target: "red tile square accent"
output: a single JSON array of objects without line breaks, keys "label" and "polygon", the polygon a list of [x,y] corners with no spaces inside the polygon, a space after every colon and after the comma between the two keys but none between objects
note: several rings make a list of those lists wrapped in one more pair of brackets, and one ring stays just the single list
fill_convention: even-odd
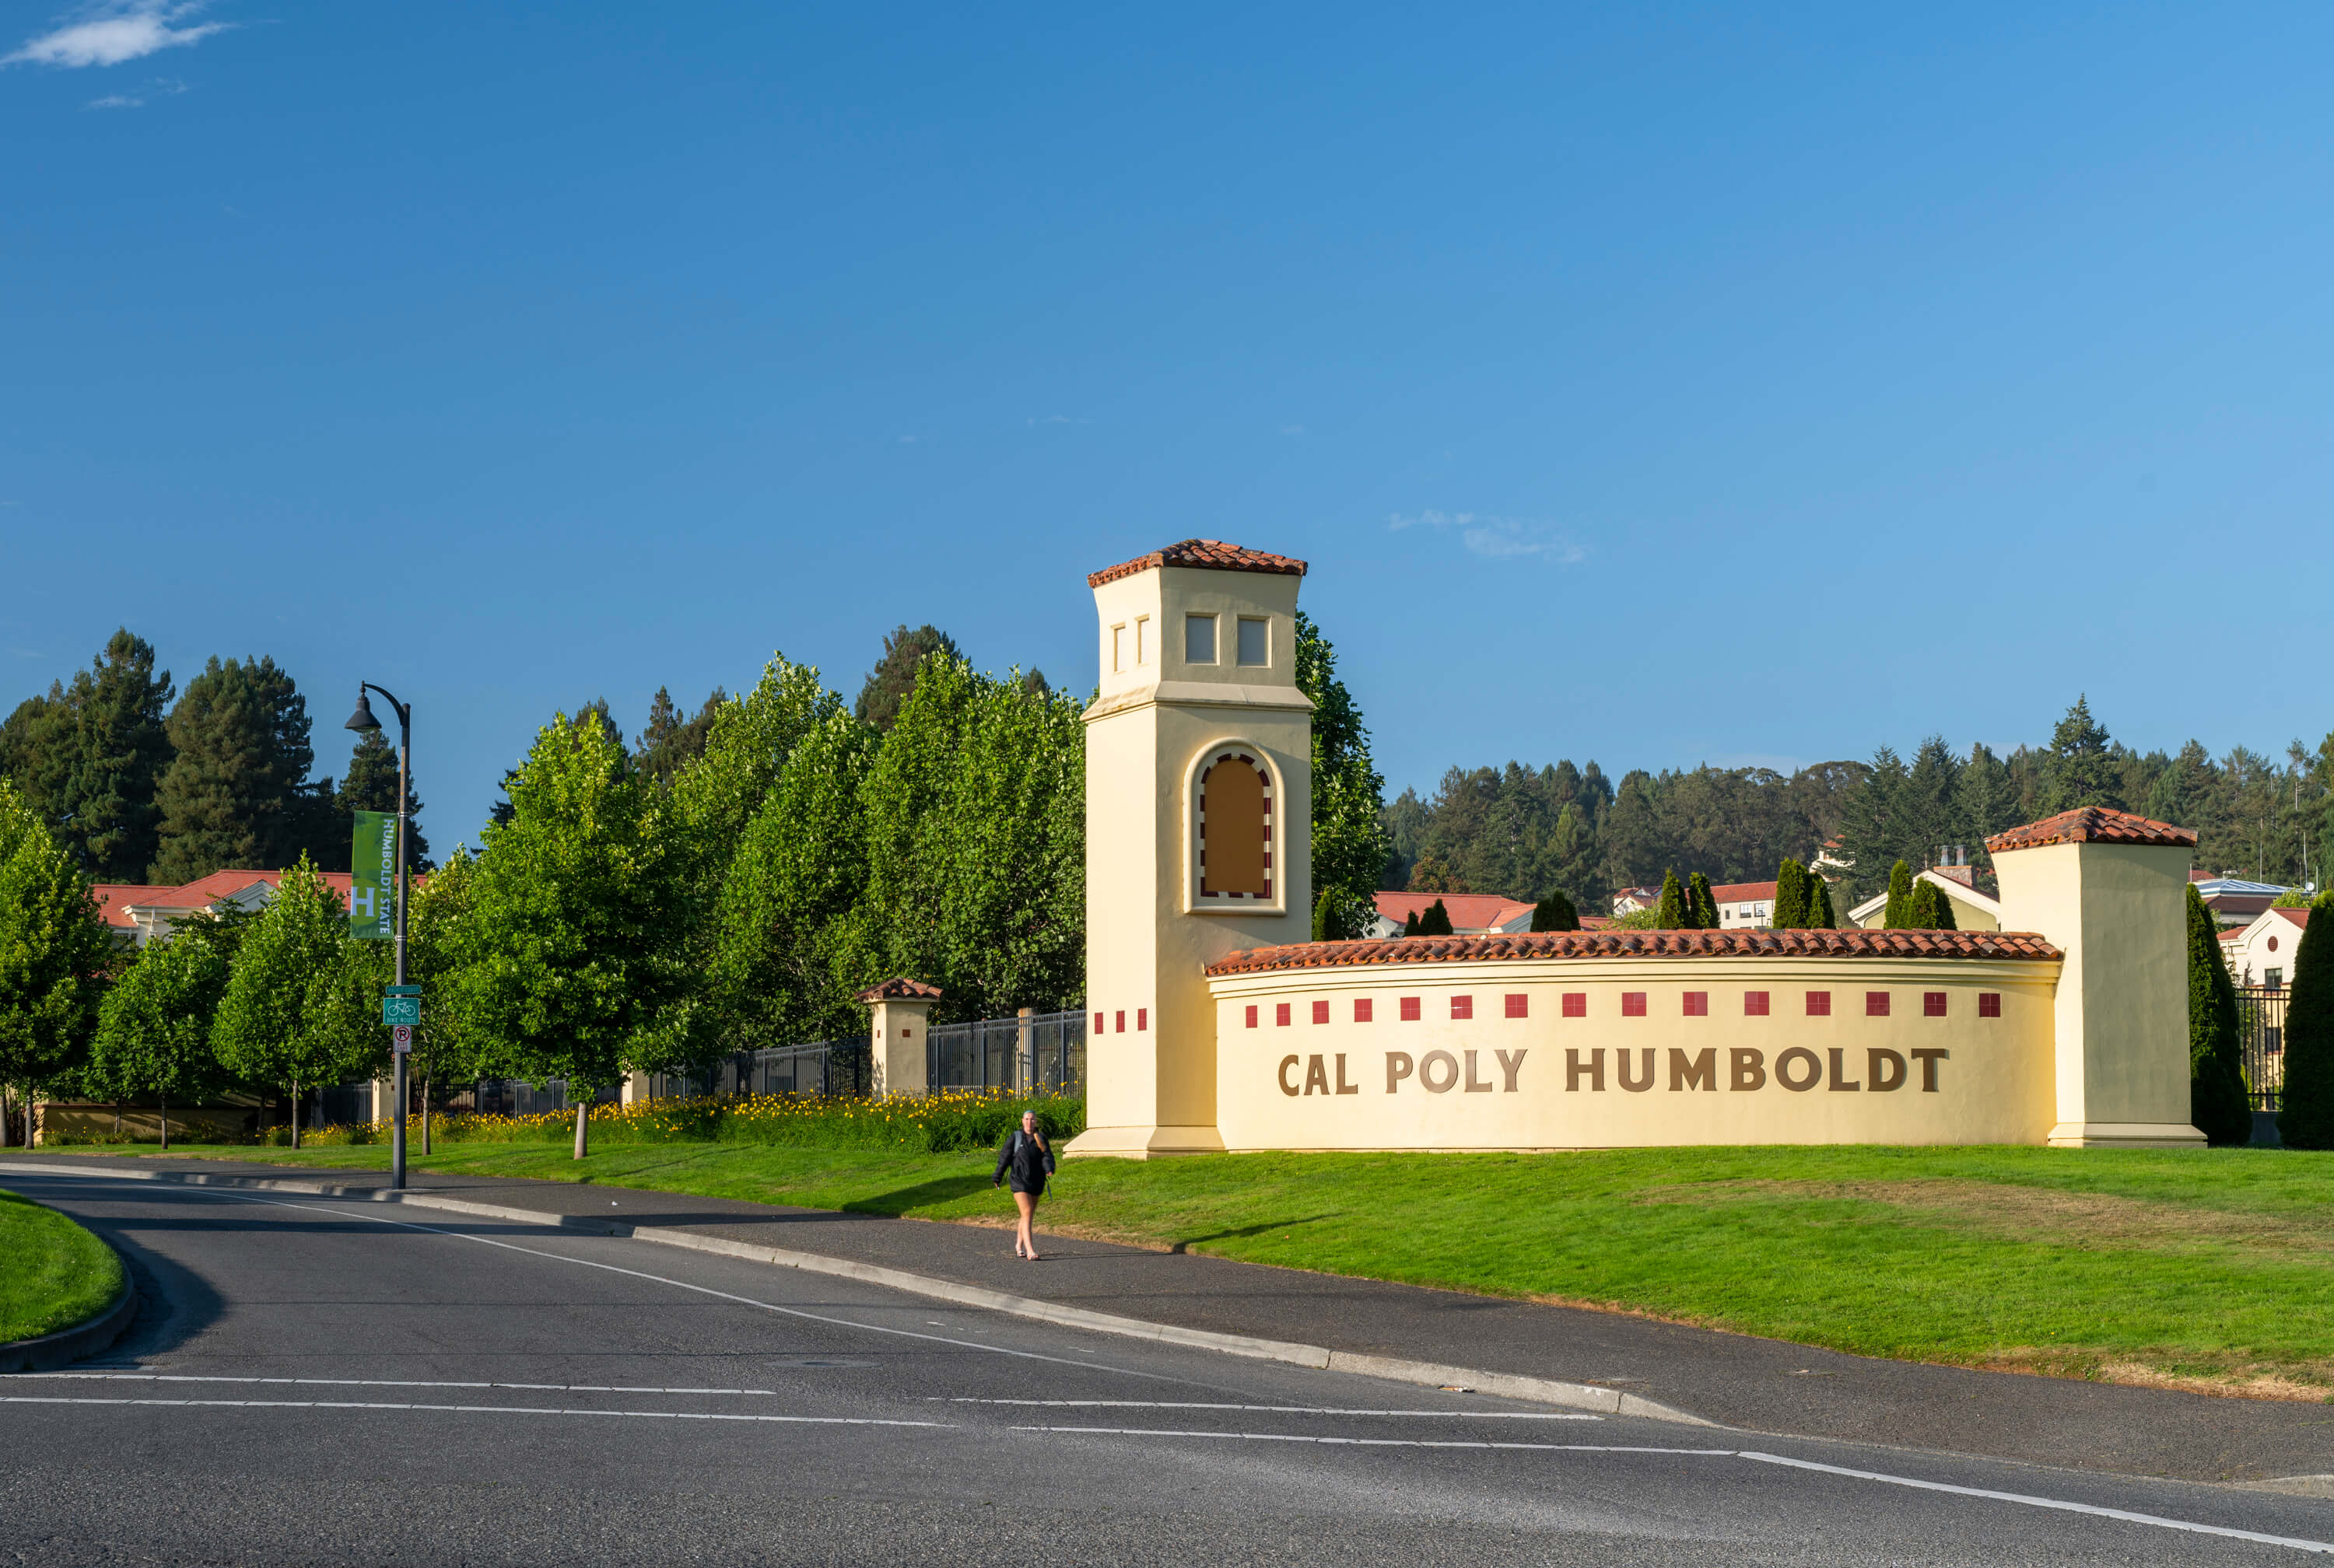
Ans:
[{"label": "red tile square accent", "polygon": [[1642,992],[1624,992],[1622,1012],[1624,1017],[1641,1017],[1646,1015],[1646,994]]},{"label": "red tile square accent", "polygon": [[1562,995],[1561,1015],[1569,1018],[1583,1017],[1587,1015],[1587,996],[1585,993],[1566,993]]},{"label": "red tile square accent", "polygon": [[1708,992],[1690,991],[1683,994],[1683,1016],[1701,1017],[1708,1015]]},{"label": "red tile square accent", "polygon": [[1259,1027],[1259,1009],[1257,1005],[1252,1005],[1246,1007],[1245,1025],[1249,1028],[1253,1029]]},{"label": "red tile square accent", "polygon": [[1125,1029],[1125,1014],[1124,1010],[1114,1012],[1114,1033],[1124,1033]]},{"label": "red tile square accent", "polygon": [[1451,997],[1451,1017],[1455,1020],[1471,1020],[1472,1015],[1471,1009],[1471,995],[1460,995]]},{"label": "red tile square accent", "polygon": [[1276,1026],[1289,1026],[1292,1021],[1290,1003],[1276,1004]]},{"label": "red tile square accent", "polygon": [[1524,1018],[1529,1016],[1529,994],[1504,994],[1504,1014],[1507,1018]]},{"label": "red tile square accent", "polygon": [[1745,1016],[1770,1016],[1770,994],[1764,990],[1745,991],[1743,997],[1743,1011]]},{"label": "red tile square accent", "polygon": [[1413,996],[1407,996],[1400,999],[1400,1016],[1403,1021],[1418,1021],[1421,1017],[1421,1006],[1420,998]]},{"label": "red tile square accent", "polygon": [[1930,1017],[1943,1017],[1947,1015],[1947,994],[1943,992],[1924,992],[1924,1015]]},{"label": "red tile square accent", "polygon": [[1327,1024],[1330,1021],[1330,1004],[1326,998],[1312,1002],[1312,1023],[1316,1024]]},{"label": "red tile square accent", "polygon": [[1369,998],[1356,998],[1354,1004],[1354,1022],[1364,1024],[1373,1022],[1374,1002]]},{"label": "red tile square accent", "polygon": [[1867,1016],[1889,1016],[1889,992],[1866,992],[1866,1012]]},{"label": "red tile square accent", "polygon": [[1978,999],[1978,1015],[1982,1018],[1999,1018],[2001,1015],[2001,996],[1997,993],[1980,993]]},{"label": "red tile square accent", "polygon": [[1831,1016],[1831,996],[1828,991],[1810,991],[1806,994],[1806,1014],[1809,1016]]},{"label": "red tile square accent", "polygon": [[1136,1027],[1138,1032],[1144,1032],[1147,1028],[1147,1009],[1138,1009],[1136,1015]]},{"label": "red tile square accent", "polygon": [[1105,1015],[1102,1012],[1098,1011],[1094,1014],[1094,1034],[1098,1034],[1105,1032]]}]

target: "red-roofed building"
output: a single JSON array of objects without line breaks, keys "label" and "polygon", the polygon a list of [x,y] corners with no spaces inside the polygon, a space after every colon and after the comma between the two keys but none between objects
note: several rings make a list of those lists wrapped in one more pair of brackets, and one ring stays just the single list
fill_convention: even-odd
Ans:
[{"label": "red-roofed building", "polygon": [[1770,881],[1748,883],[1715,884],[1710,889],[1718,911],[1720,929],[1760,928],[1771,926],[1778,883]]},{"label": "red-roofed building", "polygon": [[1535,905],[1500,895],[1442,894],[1430,892],[1381,891],[1374,895],[1378,917],[1365,935],[1377,940],[1399,936],[1412,914],[1422,914],[1440,899],[1457,935],[1529,932]]},{"label": "red-roofed building", "polygon": [[[272,901],[285,872],[277,870],[224,870],[176,888],[125,884],[98,884],[92,890],[101,911],[121,945],[142,947],[167,933],[178,921],[229,904],[255,912]],[[320,877],[346,904],[353,880],[350,872],[321,872]]]},{"label": "red-roofed building", "polygon": [[2222,948],[2236,984],[2281,989],[2292,974],[2292,960],[2312,911],[2306,908],[2271,907],[2262,911],[2251,922],[2222,933]]}]

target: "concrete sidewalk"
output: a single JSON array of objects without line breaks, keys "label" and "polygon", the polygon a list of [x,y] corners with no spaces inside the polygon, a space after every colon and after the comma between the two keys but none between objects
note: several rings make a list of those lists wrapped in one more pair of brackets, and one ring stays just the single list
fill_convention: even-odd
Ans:
[{"label": "concrete sidewalk", "polygon": [[[1036,1265],[1013,1257],[1009,1231],[602,1186],[415,1172],[408,1185],[422,1194],[652,1228],[667,1227],[760,1246],[795,1249],[1149,1322],[1510,1374],[1613,1387],[1734,1428],[1962,1452],[2086,1468],[2223,1482],[2334,1472],[2334,1405],[2240,1400],[1883,1361],[1629,1317],[1054,1236]],[[92,1168],[118,1163],[140,1169],[308,1182],[362,1191],[386,1188],[385,1171],[103,1155],[81,1150],[45,1155],[9,1155]]]}]

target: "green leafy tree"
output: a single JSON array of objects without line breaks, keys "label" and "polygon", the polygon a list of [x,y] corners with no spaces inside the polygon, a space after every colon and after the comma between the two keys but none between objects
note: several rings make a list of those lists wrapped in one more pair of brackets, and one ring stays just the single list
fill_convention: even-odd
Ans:
[{"label": "green leafy tree", "polygon": [[388,1042],[378,1019],[387,955],[370,951],[384,944],[351,942],[342,902],[304,854],[283,877],[275,897],[242,936],[213,1022],[212,1044],[218,1060],[229,1071],[250,1082],[285,1090],[291,1106],[293,1147],[300,1146],[302,1090],[363,1075],[378,1062]]},{"label": "green leafy tree", "polygon": [[2245,1145],[2252,1140],[2252,1110],[2243,1078],[2237,996],[2220,948],[2218,922],[2192,883],[2186,890],[2188,968],[2188,1015],[2191,1059],[2191,1121],[2216,1146]]},{"label": "green leafy tree", "polygon": [[1025,1005],[1048,1010],[1081,1005],[1085,992],[1085,737],[1077,702],[1028,691],[1016,674],[1001,678],[977,674],[959,658],[929,658],[873,762],[861,794],[869,859],[861,984],[898,973],[939,985],[948,996],[941,1008],[949,1017],[992,1016]]},{"label": "green leafy tree", "polygon": [[2127,809],[2122,775],[2108,732],[2091,715],[2085,697],[2080,696],[2055,727],[2044,769],[2045,791],[2044,815],[2092,805],[2119,810]]},{"label": "green leafy tree", "polygon": [[1837,924],[1828,879],[1816,874],[1810,878],[1808,913],[1805,924],[1808,929],[1836,929]]},{"label": "green leafy tree", "polygon": [[861,798],[878,744],[876,733],[834,703],[790,751],[769,797],[749,823],[719,898],[711,980],[727,1050],[842,1037],[863,1029],[866,1013],[854,996],[863,986],[857,965],[868,942],[861,936],[861,907],[867,887],[868,856]]},{"label": "green leafy tree", "polygon": [[1576,931],[1581,928],[1577,912],[1571,901],[1560,890],[1550,893],[1535,905],[1531,931]]},{"label": "green leafy tree", "polygon": [[1913,873],[1907,862],[1900,859],[1891,868],[1886,887],[1886,902],[1884,912],[1883,928],[1889,929],[1908,928],[1912,923]]},{"label": "green leafy tree", "polygon": [[312,800],[303,787],[313,762],[305,702],[289,676],[268,659],[222,662],[215,656],[188,687],[166,724],[174,754],[157,787],[159,849],[149,878],[157,884],[183,884],[226,867],[273,868],[286,864],[315,833]]},{"label": "green leafy tree", "polygon": [[911,630],[903,624],[885,637],[882,655],[866,678],[854,710],[857,717],[882,732],[889,732],[917,682],[918,673],[927,658],[936,655],[949,660],[961,660],[963,655],[950,638],[928,623]]},{"label": "green leafy tree", "polygon": [[35,1090],[59,1083],[82,1066],[96,1024],[105,980],[114,959],[111,937],[97,909],[87,877],[8,781],[0,778],[0,1128],[5,1128],[5,1103],[12,1090],[21,1101]]},{"label": "green leafy tree", "polygon": [[232,956],[241,924],[198,919],[183,922],[168,938],[149,944],[109,991],[102,1004],[87,1078],[90,1087],[117,1101],[154,1096],[159,1106],[162,1149],[168,1150],[169,1110],[173,1100],[184,1106],[207,1100],[225,1086],[229,1077],[213,1048],[211,1032],[230,977]]},{"label": "green leafy tree", "polygon": [[475,1027],[518,1076],[538,1083],[563,1079],[575,1108],[575,1157],[588,1153],[586,1114],[593,1091],[617,1083],[627,1067],[655,1069],[675,1061],[686,1039],[692,949],[675,934],[674,906],[687,897],[690,866],[653,786],[631,768],[618,736],[589,715],[558,718],[542,731],[511,786],[512,820],[488,828],[472,882],[458,985],[466,1027]]},{"label": "green leafy tree", "polygon": [[1692,897],[1672,869],[1665,873],[1659,898],[1654,928],[1666,930],[1696,928],[1697,922]]},{"label": "green leafy tree", "polygon": [[637,740],[634,761],[637,767],[668,791],[680,773],[705,753],[715,717],[727,701],[726,693],[718,686],[693,716],[684,720],[666,688],[660,687],[651,703],[648,722]]},{"label": "green leafy tree", "polygon": [[1776,881],[1776,894],[1770,923],[1773,929],[1803,928],[1808,923],[1810,872],[1797,858],[1786,856],[1779,866]]},{"label": "green leafy tree", "polygon": [[2321,893],[2311,906],[2311,917],[2295,953],[2285,1024],[2285,1044],[2279,1129],[2281,1141],[2288,1147],[2305,1150],[2334,1150],[2334,915],[2320,922],[2315,917],[2334,909],[2334,892]]},{"label": "green leafy tree", "polygon": [[1688,892],[1693,913],[1693,925],[1699,928],[1718,929],[1721,922],[1710,880],[1703,872],[1693,872],[1689,881]]},{"label": "green leafy tree", "polygon": [[1359,706],[1336,674],[1335,649],[1301,610],[1296,615],[1295,678],[1315,707],[1311,721],[1311,879],[1316,899],[1327,899],[1330,917],[1325,928],[1330,938],[1359,937],[1374,913],[1374,894],[1393,846],[1384,825],[1383,778],[1375,769]]},{"label": "green leafy tree", "polygon": [[494,1049],[494,1035],[476,1024],[463,981],[470,948],[478,936],[475,898],[477,861],[464,847],[458,847],[445,864],[414,887],[409,896],[408,982],[422,986],[421,1024],[414,1030],[408,1070],[420,1083],[422,1153],[432,1153],[433,1110],[439,1096],[450,1086],[506,1074]]}]

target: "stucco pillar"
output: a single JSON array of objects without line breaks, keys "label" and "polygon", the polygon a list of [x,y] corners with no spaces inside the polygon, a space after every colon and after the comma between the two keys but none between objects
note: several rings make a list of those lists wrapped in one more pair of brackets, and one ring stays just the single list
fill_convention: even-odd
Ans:
[{"label": "stucco pillar", "polygon": [[2185,886],[2196,841],[2194,831],[2092,806],[2060,814],[1987,840],[2000,882],[2003,930],[2039,932],[2065,953],[2053,1005],[2057,1120],[2048,1138],[2051,1147],[2204,1147],[2205,1137],[2190,1123]]},{"label": "stucco pillar", "polygon": [[871,1007],[871,1093],[875,1097],[923,1094],[928,1087],[928,1018],[932,1006],[944,995],[939,988],[904,978],[893,978],[859,994],[857,999]]},{"label": "stucco pillar", "polygon": [[380,1122],[388,1121],[394,1113],[394,1085],[392,1078],[378,1077],[371,1082],[371,1121]]},{"label": "stucco pillar", "polygon": [[650,1097],[648,1073],[636,1072],[626,1075],[620,1088],[620,1104],[630,1105],[646,1101]]}]

